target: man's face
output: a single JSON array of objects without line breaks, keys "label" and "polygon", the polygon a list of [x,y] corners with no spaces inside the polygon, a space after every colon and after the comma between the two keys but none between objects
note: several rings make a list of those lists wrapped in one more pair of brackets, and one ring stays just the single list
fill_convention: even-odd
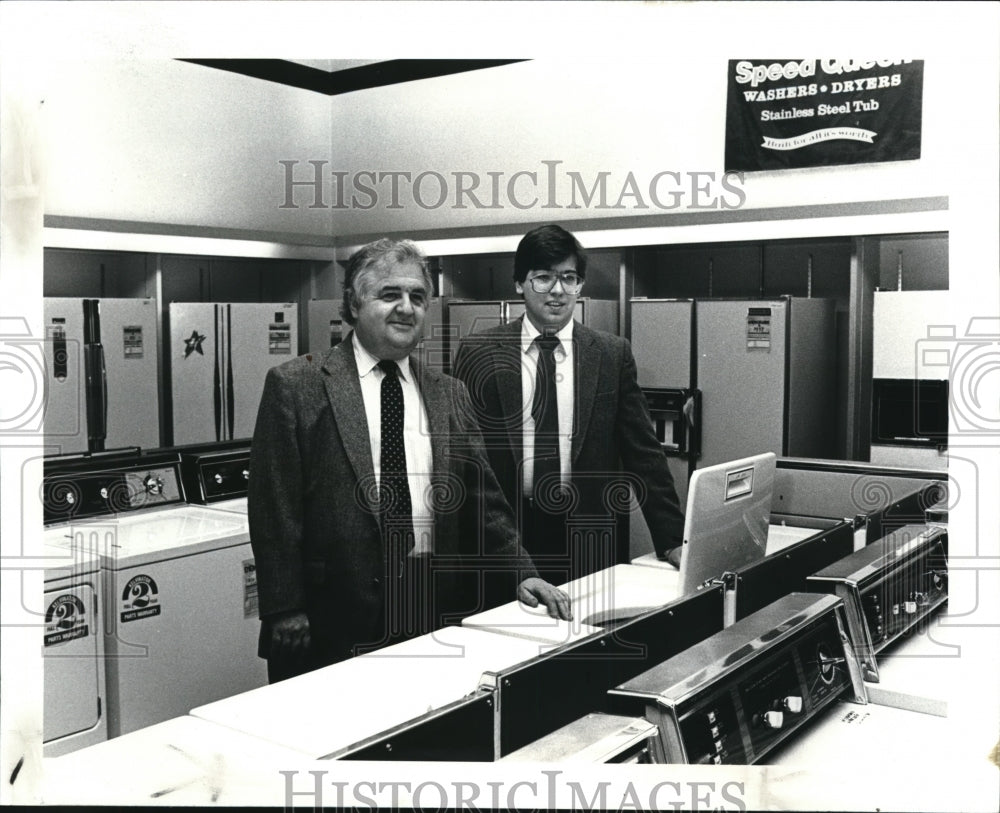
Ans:
[{"label": "man's face", "polygon": [[569,257],[548,269],[534,269],[529,272],[523,284],[516,283],[516,291],[523,296],[527,316],[535,327],[540,331],[556,332],[566,325],[573,317],[575,305],[581,291],[567,292],[562,282],[558,280],[548,293],[536,291],[532,283],[533,278],[541,278],[558,279],[559,275],[576,274],[576,258]]},{"label": "man's face", "polygon": [[423,273],[416,263],[394,263],[370,269],[362,276],[352,312],[356,320],[355,330],[362,345],[368,352],[380,359],[401,360],[413,351],[421,337],[430,293],[427,289]]}]

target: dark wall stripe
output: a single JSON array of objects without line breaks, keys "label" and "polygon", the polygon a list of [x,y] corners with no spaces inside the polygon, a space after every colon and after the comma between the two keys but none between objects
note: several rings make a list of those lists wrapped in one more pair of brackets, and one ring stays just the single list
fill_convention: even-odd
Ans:
[{"label": "dark wall stripe", "polygon": [[251,77],[325,94],[331,96],[372,88],[500,66],[525,60],[476,60],[410,59],[390,60],[331,72],[285,60],[267,59],[180,59],[187,62],[237,73]]}]

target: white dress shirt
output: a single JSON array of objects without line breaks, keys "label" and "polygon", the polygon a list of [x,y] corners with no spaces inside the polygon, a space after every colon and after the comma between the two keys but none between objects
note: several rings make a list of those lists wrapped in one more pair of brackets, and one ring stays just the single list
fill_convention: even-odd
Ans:
[{"label": "white dress shirt", "polygon": [[[430,502],[432,465],[432,453],[426,412],[407,357],[397,362],[404,406],[403,438],[415,536],[415,546],[410,555],[428,554],[433,551],[433,511]],[[356,335],[352,333],[353,345],[365,410],[376,482],[380,484],[381,458],[381,383],[386,374],[378,367],[379,359],[370,354],[361,344]]]},{"label": "white dress shirt", "polygon": [[[574,321],[570,322],[555,334],[561,343],[554,349],[556,393],[558,412],[560,472],[560,481],[567,484],[570,480],[574,400],[574,354],[572,337]],[[524,459],[522,493],[527,497],[532,496],[534,469],[534,444],[535,422],[531,414],[531,409],[536,381],[537,362],[540,351],[534,340],[541,334],[526,315],[522,320],[521,347],[523,439]]]}]

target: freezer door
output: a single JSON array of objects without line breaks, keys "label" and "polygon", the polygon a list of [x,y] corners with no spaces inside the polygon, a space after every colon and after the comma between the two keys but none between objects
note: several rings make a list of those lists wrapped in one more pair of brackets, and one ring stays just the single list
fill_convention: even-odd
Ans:
[{"label": "freezer door", "polygon": [[43,304],[46,361],[47,389],[45,404],[44,429],[49,453],[60,454],[87,451],[86,399],[83,356],[83,311],[82,298],[45,298]]},{"label": "freezer door", "polygon": [[[232,416],[231,433],[224,439],[240,439],[252,437],[265,378],[269,369],[298,356],[298,332],[297,305],[293,303],[242,303],[224,306],[232,309],[230,341],[225,360],[231,363],[231,370],[222,381],[226,399],[227,421],[230,410]],[[230,389],[232,393],[231,402],[229,396]]]},{"label": "freezer door", "polygon": [[350,327],[342,322],[341,312],[342,300],[326,299],[315,299],[308,302],[308,323],[309,337],[308,352],[314,355],[321,354],[338,343]]},{"label": "freezer door", "polygon": [[693,386],[692,343],[694,311],[694,302],[690,300],[676,300],[634,299],[630,301],[632,348],[637,367],[638,381],[641,387],[678,387],[689,388]]},{"label": "freezer door", "polygon": [[445,304],[441,297],[434,297],[429,302],[425,318],[423,336],[415,352],[421,363],[428,367],[442,371],[450,361],[451,342],[449,340],[449,331],[445,319]]},{"label": "freezer door", "polygon": [[145,449],[160,447],[159,402],[159,375],[156,300],[147,299],[103,299],[99,301],[101,336],[107,374],[108,398],[107,433],[105,444],[106,449],[137,445]]},{"label": "freezer door", "polygon": [[216,316],[217,309],[214,303],[171,303],[169,307],[170,361],[173,444],[178,445],[215,441],[223,438],[219,386],[223,373],[221,329]]},{"label": "freezer door", "polygon": [[698,468],[765,452],[784,453],[786,386],[785,366],[787,303],[780,301],[758,301],[703,300],[696,303],[697,386],[702,391],[702,454],[697,462]]}]

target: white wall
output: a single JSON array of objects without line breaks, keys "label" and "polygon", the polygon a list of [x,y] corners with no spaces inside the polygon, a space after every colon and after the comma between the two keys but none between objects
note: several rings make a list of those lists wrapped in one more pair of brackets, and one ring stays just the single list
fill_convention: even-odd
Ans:
[{"label": "white wall", "polygon": [[[721,197],[733,205],[740,199],[717,184],[694,199],[688,173],[723,175],[727,60],[741,56],[765,57],[755,45],[721,46],[718,42],[694,56],[686,52],[665,53],[659,57],[583,59],[554,55],[493,69],[376,89],[333,99],[335,168],[353,173],[364,170],[438,172],[450,180],[452,194],[443,206],[433,209],[441,185],[429,177],[421,187],[427,209],[405,195],[400,196],[401,209],[389,209],[389,181],[380,184],[380,206],[372,210],[348,209],[335,213],[336,232],[354,234],[532,222],[663,214],[648,196],[649,181],[662,170],[682,173],[681,212]],[[948,195],[954,140],[954,85],[967,66],[931,60],[925,68],[923,148],[920,161],[747,174],[743,187],[747,209]],[[472,171],[482,178],[479,199],[489,203],[488,172],[503,172],[499,208],[484,209],[456,208],[452,171]],[[608,205],[571,209],[572,190],[568,172],[577,172],[589,187],[607,171]],[[522,178],[514,192],[522,206],[538,198],[536,205],[521,210],[506,195],[506,182],[518,171],[536,172],[537,182]],[[627,196],[614,207],[631,171],[644,200]],[[548,195],[548,160],[558,161],[556,195]],[[660,183],[661,202],[670,205],[671,179]],[[545,208],[553,199],[560,208]]]},{"label": "white wall", "polygon": [[330,212],[313,209],[280,209],[284,200],[282,159],[328,157],[331,104],[326,96],[167,58],[101,59],[59,59],[44,65],[45,79],[42,127],[45,168],[45,214],[53,215],[330,236]]}]

